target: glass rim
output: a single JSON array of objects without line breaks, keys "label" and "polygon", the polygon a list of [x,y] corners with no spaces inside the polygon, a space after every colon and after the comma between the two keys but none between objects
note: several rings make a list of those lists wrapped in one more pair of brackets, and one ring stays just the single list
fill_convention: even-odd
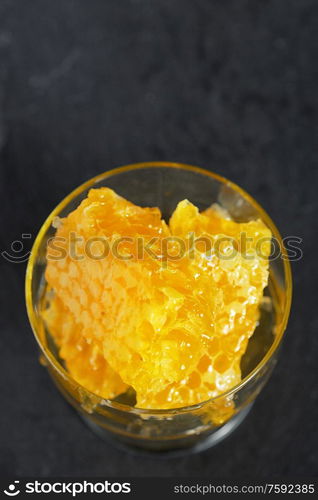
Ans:
[{"label": "glass rim", "polygon": [[[290,312],[292,295],[292,278],[290,262],[281,236],[276,226],[268,214],[252,196],[239,186],[223,176],[200,167],[175,162],[159,161],[129,164],[111,169],[95,176],[80,185],[63,198],[59,204],[53,209],[42,225],[33,244],[26,269],[25,288],[25,296],[27,312],[30,324],[39,347],[47,360],[64,380],[68,381],[71,385],[79,388],[92,397],[96,405],[107,406],[117,410],[138,414],[166,415],[192,411],[212,403],[229,397],[240,390],[257,377],[262,369],[277,351],[284,336]],[[100,181],[122,173],[148,168],[169,168],[189,171],[203,175],[215,180],[229,187],[234,191],[238,193],[254,207],[279,243],[282,251],[284,271],[284,277],[286,284],[286,302],[279,327],[276,331],[273,343],[258,364],[237,384],[227,391],[217,396],[192,405],[167,409],[147,409],[130,406],[97,395],[78,383],[58,361],[48,347],[44,345],[39,335],[38,321],[37,314],[32,298],[32,287],[34,266],[38,255],[38,251],[43,239],[53,220],[67,205],[79,195]]]}]

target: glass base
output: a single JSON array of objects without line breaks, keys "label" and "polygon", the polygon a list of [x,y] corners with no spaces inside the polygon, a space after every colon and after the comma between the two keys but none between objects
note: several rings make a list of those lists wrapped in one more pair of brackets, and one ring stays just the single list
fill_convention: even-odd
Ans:
[{"label": "glass base", "polygon": [[253,403],[251,403],[221,427],[204,437],[199,437],[183,438],[173,440],[169,443],[170,449],[165,446],[161,448],[154,440],[145,442],[142,438],[138,444],[136,438],[132,441],[122,436],[113,434],[93,422],[86,415],[81,414],[82,419],[95,434],[109,443],[122,450],[131,453],[139,455],[150,456],[158,458],[172,458],[185,456],[191,454],[202,452],[216,445],[232,433],[243,421],[251,410]]}]

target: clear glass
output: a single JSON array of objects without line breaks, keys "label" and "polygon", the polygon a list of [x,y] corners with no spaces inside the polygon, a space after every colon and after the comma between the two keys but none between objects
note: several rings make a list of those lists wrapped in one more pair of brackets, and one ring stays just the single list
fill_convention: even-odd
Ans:
[{"label": "clear glass", "polygon": [[[229,434],[243,419],[266,382],[276,362],[278,350],[287,324],[290,308],[292,287],[290,267],[280,234],[269,217],[253,198],[233,183],[215,174],[197,167],[167,162],[154,162],[130,165],[106,172],[90,180],[72,192],[57,206],[44,223],[35,241],[28,264],[26,278],[26,298],[28,314],[34,334],[42,352],[40,359],[42,364],[46,366],[52,378],[63,395],[80,413],[92,429],[100,435],[114,440],[119,443],[140,449],[169,453],[177,453],[183,449],[195,451],[211,446]],[[261,312],[260,324],[249,342],[247,350],[241,361],[242,381],[230,391],[217,397],[194,406],[167,410],[151,410],[139,409],[129,404],[129,399],[105,400],[90,392],[75,381],[65,369],[41,317],[46,285],[44,274],[46,263],[46,242],[56,232],[52,225],[53,218],[57,216],[63,217],[76,208],[91,187],[108,186],[127,199],[141,206],[159,206],[164,217],[168,218],[180,200],[187,198],[202,210],[217,202],[226,209],[234,220],[243,221],[261,218],[271,230],[282,251],[279,257],[270,262],[270,280],[264,294],[270,298]]]}]

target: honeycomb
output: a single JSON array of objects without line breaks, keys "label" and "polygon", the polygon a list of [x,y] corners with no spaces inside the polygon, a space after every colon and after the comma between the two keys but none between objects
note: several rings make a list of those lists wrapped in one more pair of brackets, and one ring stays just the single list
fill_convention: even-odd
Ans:
[{"label": "honeycomb", "polygon": [[199,403],[226,392],[241,381],[240,360],[258,323],[259,307],[268,278],[268,261],[271,233],[260,219],[243,224],[235,222],[217,205],[201,213],[187,199],[179,203],[168,224],[163,221],[159,209],[139,207],[122,198],[108,188],[91,189],[86,199],[67,218],[55,220],[56,234],[47,251],[46,281],[53,293],[43,317],[73,378],[89,390],[105,398],[112,398],[131,387],[136,391],[137,407],[156,409],[175,408]]},{"label": "honeycomb", "polygon": [[50,332],[59,348],[59,356],[66,361],[68,370],[79,384],[101,397],[115,398],[118,394],[127,391],[127,385],[123,383],[120,377],[110,366],[107,362],[98,343],[89,344],[81,332],[80,324],[75,321],[73,316],[56,295],[50,301],[49,307],[44,311],[43,316],[50,328]]}]

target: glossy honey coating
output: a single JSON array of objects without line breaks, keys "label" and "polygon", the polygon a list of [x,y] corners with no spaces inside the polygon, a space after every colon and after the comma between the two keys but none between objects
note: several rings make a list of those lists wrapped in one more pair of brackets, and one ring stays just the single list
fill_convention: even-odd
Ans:
[{"label": "glossy honey coating", "polygon": [[[171,408],[195,404],[225,392],[241,380],[240,361],[258,321],[258,309],[268,278],[268,257],[270,250],[270,232],[260,220],[240,224],[233,221],[217,207],[212,207],[202,214],[187,200],[180,202],[167,225],[162,219],[159,209],[138,207],[120,197],[107,187],[91,190],[81,205],[64,219],[59,221],[54,243],[64,252],[62,258],[49,247],[46,278],[55,295],[45,313],[45,320],[60,349],[60,353],[73,377],[85,387],[106,398],[114,397],[130,386],[136,391],[138,408]],[[242,232],[251,240],[244,250],[241,238]],[[97,358],[103,369],[95,371],[91,368]],[[77,347],[85,345],[84,353]]]}]

